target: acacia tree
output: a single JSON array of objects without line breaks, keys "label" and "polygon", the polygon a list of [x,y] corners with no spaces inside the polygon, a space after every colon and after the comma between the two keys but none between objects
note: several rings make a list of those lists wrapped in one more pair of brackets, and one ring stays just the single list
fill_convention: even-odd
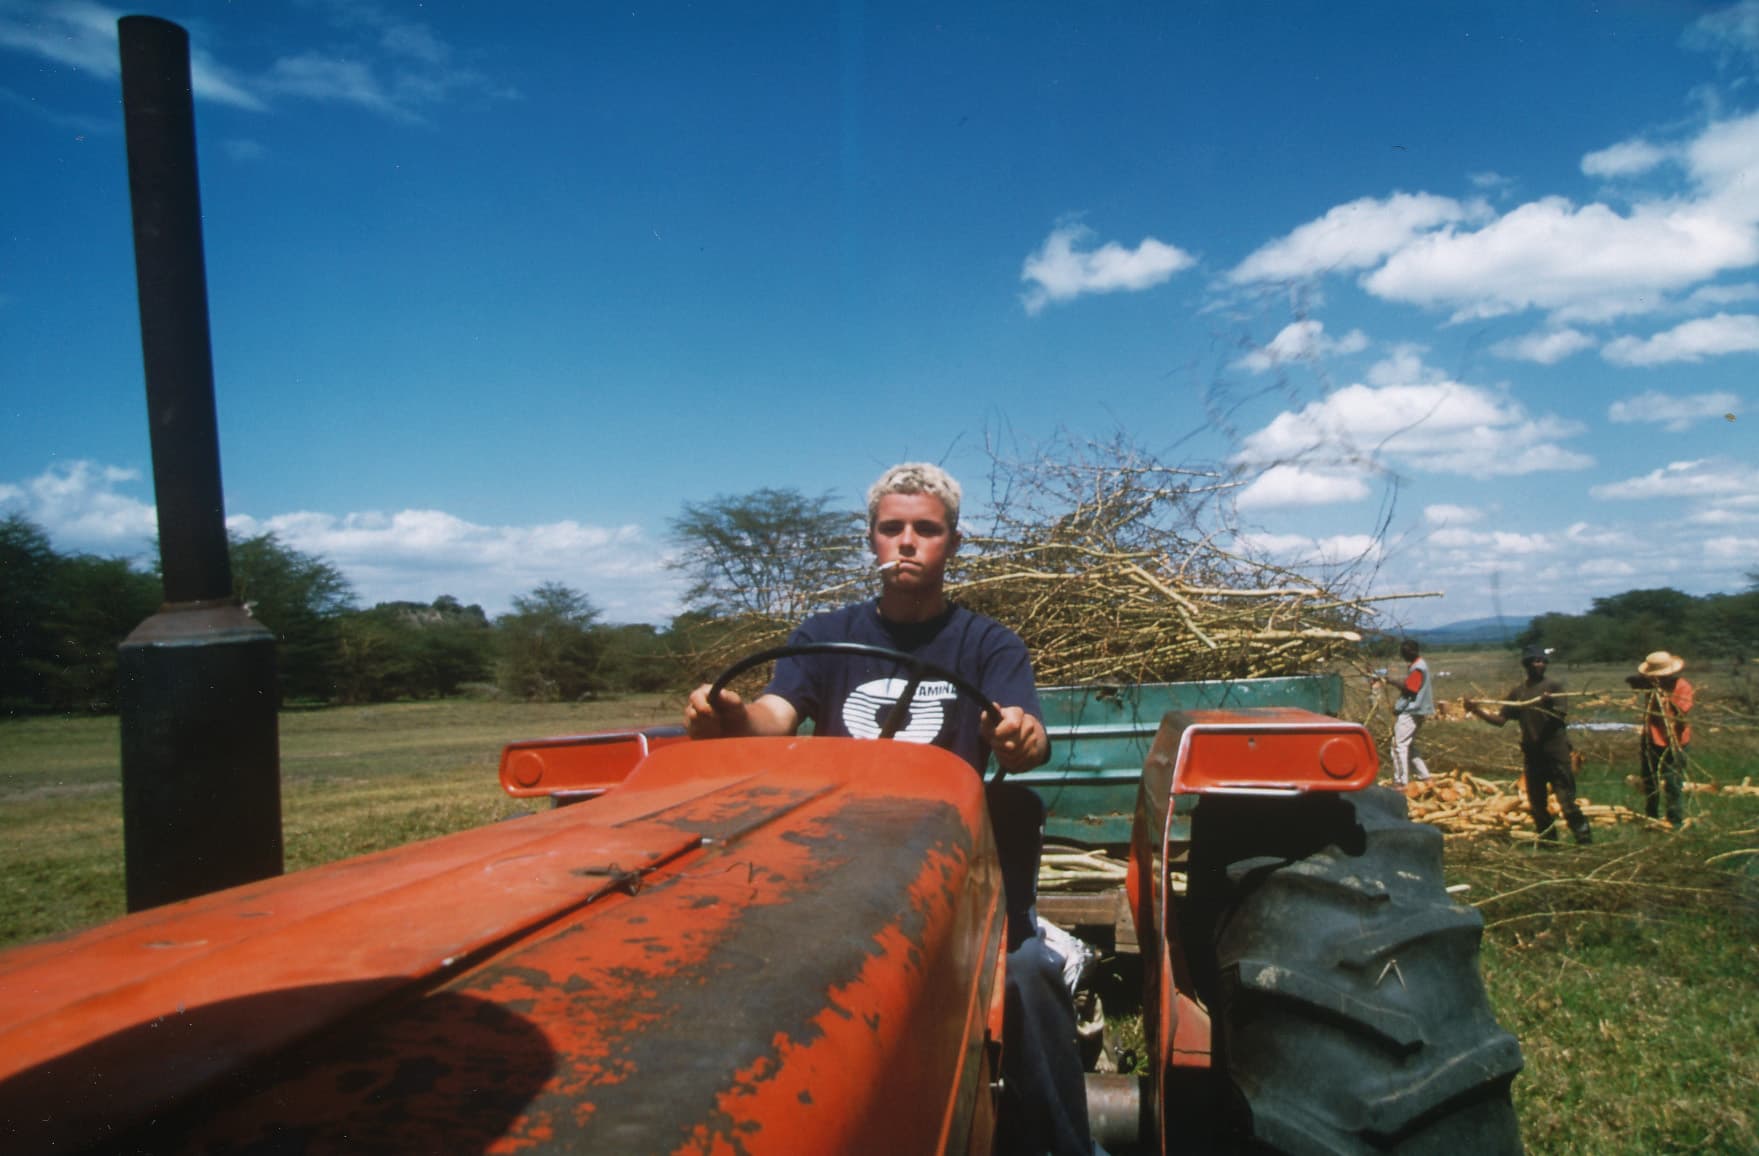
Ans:
[{"label": "acacia tree", "polygon": [[230,541],[230,555],[235,593],[252,615],[278,637],[277,663],[283,692],[288,697],[329,699],[336,695],[341,617],[353,606],[354,596],[350,584],[337,567],[321,557],[304,553],[281,542],[273,532]]},{"label": "acacia tree", "polygon": [[531,701],[573,700],[604,690],[600,669],[603,648],[595,626],[600,613],[585,595],[561,583],[548,582],[513,600],[513,610],[496,621],[500,653],[499,680],[504,693]]},{"label": "acacia tree", "polygon": [[816,596],[846,583],[861,558],[863,515],[840,507],[831,491],[811,498],[792,488],[762,488],[743,495],[721,495],[702,503],[685,502],[680,516],[671,522],[671,535],[681,551],[672,565],[691,579],[683,597],[687,608],[715,618],[750,617],[792,623],[819,606]]},{"label": "acacia tree", "polygon": [[482,679],[489,670],[493,633],[480,605],[464,606],[447,594],[430,604],[403,601],[378,603],[370,609],[348,613],[341,621],[338,672],[338,698],[349,703],[444,697],[456,694],[462,684]]},{"label": "acacia tree", "polygon": [[152,575],[137,569],[124,559],[57,553],[40,527],[18,513],[0,519],[0,713],[45,709],[65,712],[111,710],[114,694],[117,644],[158,606],[160,599],[159,584]]},{"label": "acacia tree", "polygon": [[53,575],[57,558],[44,531],[18,513],[0,519],[0,713],[40,704],[40,672],[33,663],[47,652],[48,642],[44,626],[53,605]]}]

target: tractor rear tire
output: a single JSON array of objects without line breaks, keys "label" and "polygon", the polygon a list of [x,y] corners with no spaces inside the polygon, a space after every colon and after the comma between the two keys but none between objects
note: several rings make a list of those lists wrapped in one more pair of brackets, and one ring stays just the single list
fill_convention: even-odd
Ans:
[{"label": "tractor rear tire", "polygon": [[1516,1154],[1522,1150],[1510,1085],[1523,1065],[1518,1041],[1495,1022],[1477,963],[1483,923],[1477,910],[1454,903],[1443,888],[1441,832],[1409,821],[1403,795],[1372,787],[1332,804],[1337,838],[1296,858],[1256,853],[1227,864],[1216,944],[1217,987],[1212,1015],[1218,1064],[1238,1096],[1240,1140],[1247,1151],[1334,1156],[1359,1153]]}]

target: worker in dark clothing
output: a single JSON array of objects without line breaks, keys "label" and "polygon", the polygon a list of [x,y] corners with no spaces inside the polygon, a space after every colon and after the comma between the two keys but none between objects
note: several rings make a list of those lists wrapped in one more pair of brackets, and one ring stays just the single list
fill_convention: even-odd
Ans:
[{"label": "worker in dark clothing", "polygon": [[1504,695],[1504,700],[1492,709],[1471,698],[1464,699],[1465,708],[1484,722],[1500,727],[1511,721],[1519,723],[1524,770],[1524,786],[1534,822],[1541,838],[1554,841],[1559,838],[1548,804],[1548,790],[1556,794],[1560,812],[1579,845],[1592,842],[1590,826],[1576,802],[1575,778],[1570,763],[1571,750],[1567,734],[1563,683],[1547,677],[1548,655],[1542,647],[1527,646],[1520,657],[1527,677]]}]

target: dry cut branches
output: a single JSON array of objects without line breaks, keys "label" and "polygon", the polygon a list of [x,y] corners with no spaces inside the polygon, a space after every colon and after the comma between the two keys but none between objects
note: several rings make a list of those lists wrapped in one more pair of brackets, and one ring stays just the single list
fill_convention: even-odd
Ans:
[{"label": "dry cut branches", "polygon": [[996,460],[992,480],[992,511],[988,532],[970,535],[951,580],[955,598],[1013,627],[1028,643],[1041,684],[1259,677],[1309,671],[1358,643],[1375,614],[1372,603],[1400,595],[1366,596],[1366,577],[1352,564],[1324,568],[1326,573],[1300,573],[1260,557],[1228,522],[1222,500],[1235,484],[1218,472],[1165,466],[1122,442],[1057,446],[1029,461]]},{"label": "dry cut branches", "polygon": [[[1238,483],[1217,472],[1164,465],[1120,440],[1096,444],[1057,443],[1029,460],[1012,461],[993,453],[988,508],[963,518],[964,543],[948,569],[949,596],[1010,626],[1027,642],[1040,685],[1260,677],[1309,672],[1357,645],[1376,616],[1373,603],[1415,594],[1368,595],[1362,559],[1299,570],[1273,563],[1233,526],[1225,498]],[[780,642],[791,623],[756,617],[716,624],[703,664],[711,668],[739,653]],[[852,569],[795,601],[823,610],[855,599],[878,586],[869,569]],[[968,511],[982,506],[968,493]]]}]

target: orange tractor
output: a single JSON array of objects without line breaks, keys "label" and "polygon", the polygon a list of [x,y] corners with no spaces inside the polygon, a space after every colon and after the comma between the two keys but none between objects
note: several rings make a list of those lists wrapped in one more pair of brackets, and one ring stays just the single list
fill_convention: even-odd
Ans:
[{"label": "orange tractor", "polygon": [[[959,756],[908,742],[803,737],[684,742],[675,728],[513,744],[502,756],[503,785],[570,806],[281,877],[272,638],[230,599],[208,359],[187,41],[181,29],[149,17],[123,17],[119,27],[167,605],[124,643],[121,753],[131,914],[108,925],[0,953],[0,1150],[9,1153],[989,1153],[1019,1119],[1008,1063],[1027,1054],[1006,1016],[1007,951],[1034,905],[1041,831],[1127,860],[1125,891],[1038,902],[1038,913],[1142,954],[1146,1076],[1092,1076],[1087,1098],[1102,1144],[1167,1151],[1502,1153],[1520,1148],[1509,1093],[1521,1054],[1491,1017],[1475,962],[1482,922],[1442,888],[1439,833],[1407,822],[1402,797],[1373,787],[1377,755],[1364,728],[1337,721],[1337,679],[1046,689],[1053,760],[1015,782],[985,784]],[[881,737],[908,722],[898,707]]]},{"label": "orange tractor", "polygon": [[[1002,995],[1008,912],[1029,902],[1038,830],[990,814],[1001,791],[1032,789],[1056,819],[1058,793],[1092,786],[1105,772],[1080,769],[1081,724],[1067,724],[1040,782],[986,786],[958,756],[908,742],[801,737],[685,742],[674,727],[513,744],[502,755],[506,789],[575,805],[138,912],[102,927],[0,954],[0,1148],[10,1152],[253,1152],[980,1153],[992,1151],[1007,1038]],[[1303,708],[1253,706],[1165,713],[1134,778],[1127,893],[1143,961],[1147,1076],[1090,1078],[1097,1138],[1114,1150],[1312,1152],[1518,1152],[1509,1088],[1521,1062],[1517,1042],[1494,1024],[1475,964],[1481,921],[1442,888],[1439,833],[1406,821],[1401,796],[1373,786],[1377,755],[1364,728]]]}]

